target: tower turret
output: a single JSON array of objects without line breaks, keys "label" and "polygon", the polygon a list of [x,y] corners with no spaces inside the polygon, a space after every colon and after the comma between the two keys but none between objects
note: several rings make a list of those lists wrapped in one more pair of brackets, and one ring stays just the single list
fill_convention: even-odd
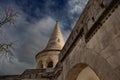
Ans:
[{"label": "tower turret", "polygon": [[36,57],[37,64],[36,68],[38,69],[47,68],[54,68],[58,61],[58,57],[60,52],[62,49],[64,45],[64,41],[59,25],[57,21],[56,24],[51,36],[45,49],[37,54]]},{"label": "tower turret", "polygon": [[63,36],[62,35],[59,25],[58,21],[56,21],[56,24],[52,34],[49,41],[48,40],[47,48],[46,46],[45,50],[61,50],[64,44]]}]

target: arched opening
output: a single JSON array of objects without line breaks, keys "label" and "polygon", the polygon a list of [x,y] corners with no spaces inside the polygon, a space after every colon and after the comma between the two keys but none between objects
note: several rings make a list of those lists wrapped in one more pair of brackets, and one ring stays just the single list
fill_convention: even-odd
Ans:
[{"label": "arched opening", "polygon": [[79,64],[75,65],[72,69],[70,69],[66,76],[65,80],[100,80],[96,74],[90,67],[85,64]]},{"label": "arched opening", "polygon": [[83,69],[78,75],[76,80],[99,80],[98,76],[97,76],[93,70],[89,67],[87,67]]},{"label": "arched opening", "polygon": [[48,63],[47,68],[53,68],[53,62],[51,61],[49,62]]},{"label": "arched opening", "polygon": [[40,66],[41,70],[43,68],[43,64],[41,62]]},{"label": "arched opening", "polygon": [[43,64],[42,61],[39,61],[36,68],[38,69],[42,69],[43,68]]},{"label": "arched opening", "polygon": [[58,42],[60,42],[60,39],[58,37]]}]

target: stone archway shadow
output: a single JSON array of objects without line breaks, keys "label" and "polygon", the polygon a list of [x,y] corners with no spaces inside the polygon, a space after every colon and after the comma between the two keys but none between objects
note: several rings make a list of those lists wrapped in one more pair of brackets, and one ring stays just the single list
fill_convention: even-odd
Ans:
[{"label": "stone archway shadow", "polygon": [[[65,63],[67,63],[71,62],[69,66],[70,66],[68,70],[67,68],[67,73],[64,77],[64,80],[114,80],[112,79],[116,80],[120,80],[119,79],[114,71],[114,70],[111,66],[107,61],[106,59],[99,55],[94,51],[90,49],[84,49],[83,51],[79,51],[78,49],[78,53],[80,54],[75,54],[71,56],[69,56],[69,60]],[[92,79],[87,78],[83,79],[79,79],[80,77],[78,76],[82,76],[80,74],[81,72],[83,76],[83,73],[85,73],[85,71],[88,71],[88,73],[93,73],[90,78]],[[92,77],[92,76],[96,76],[97,78]],[[85,76],[89,77],[88,75]],[[72,58],[73,57],[75,58]],[[64,69],[65,71],[65,68]]]},{"label": "stone archway shadow", "polygon": [[94,71],[86,64],[85,64],[79,63],[81,64],[77,64],[71,69],[70,70],[67,75],[65,80],[100,80]]}]

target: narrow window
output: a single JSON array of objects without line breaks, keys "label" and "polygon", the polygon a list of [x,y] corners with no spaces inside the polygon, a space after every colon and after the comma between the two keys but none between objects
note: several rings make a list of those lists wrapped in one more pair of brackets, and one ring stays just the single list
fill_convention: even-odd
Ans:
[{"label": "narrow window", "polygon": [[105,8],[105,6],[103,2],[100,4],[101,8]]},{"label": "narrow window", "polygon": [[43,68],[43,64],[41,60],[39,63],[39,68]]},{"label": "narrow window", "polygon": [[94,17],[92,17],[92,21],[95,21]]},{"label": "narrow window", "polygon": [[40,64],[40,68],[43,68],[43,64]]},{"label": "narrow window", "polygon": [[47,67],[50,68],[54,67],[53,66],[53,62],[51,61],[49,62]]},{"label": "narrow window", "polygon": [[60,39],[58,37],[58,42],[60,42]]}]

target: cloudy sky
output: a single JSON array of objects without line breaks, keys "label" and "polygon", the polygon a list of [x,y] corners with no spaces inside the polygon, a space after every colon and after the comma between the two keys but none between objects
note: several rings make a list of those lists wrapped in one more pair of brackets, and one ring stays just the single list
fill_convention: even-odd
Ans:
[{"label": "cloudy sky", "polygon": [[13,48],[15,49],[11,49],[12,53],[12,55],[8,54],[3,54],[3,52],[0,52],[0,75],[5,75],[20,74],[26,69],[36,68],[35,67],[35,55],[44,48],[55,25],[56,20],[59,21],[61,30],[64,35],[65,42],[80,15],[87,2],[87,0],[0,0],[0,12],[1,14],[3,10],[9,7],[13,8],[15,11],[19,12],[19,16],[16,18],[16,22],[15,25],[11,25],[7,24],[0,28],[0,43],[14,42]]}]

